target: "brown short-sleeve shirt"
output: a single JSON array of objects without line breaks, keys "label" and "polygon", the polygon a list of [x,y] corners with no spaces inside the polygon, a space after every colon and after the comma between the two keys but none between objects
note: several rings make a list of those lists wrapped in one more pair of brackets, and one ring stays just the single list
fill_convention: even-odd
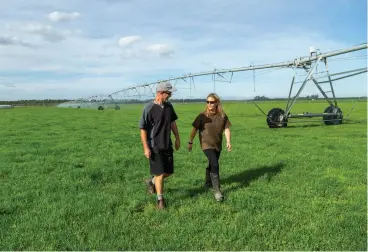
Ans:
[{"label": "brown short-sleeve shirt", "polygon": [[219,113],[212,115],[207,116],[203,113],[200,113],[191,125],[199,131],[199,137],[200,143],[202,150],[209,149],[215,149],[221,152],[222,148],[222,144],[223,134],[225,128],[232,126],[226,114],[223,116]]}]

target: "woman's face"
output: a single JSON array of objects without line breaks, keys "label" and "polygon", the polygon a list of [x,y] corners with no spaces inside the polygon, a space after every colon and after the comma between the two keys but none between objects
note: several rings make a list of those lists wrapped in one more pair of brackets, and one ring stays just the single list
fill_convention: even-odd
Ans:
[{"label": "woman's face", "polygon": [[208,109],[213,110],[215,107],[216,109],[217,103],[216,99],[212,97],[208,97],[206,101]]}]

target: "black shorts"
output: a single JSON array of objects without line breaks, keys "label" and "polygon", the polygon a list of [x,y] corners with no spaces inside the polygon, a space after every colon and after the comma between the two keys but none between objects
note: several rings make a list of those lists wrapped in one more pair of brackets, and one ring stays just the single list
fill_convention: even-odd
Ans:
[{"label": "black shorts", "polygon": [[160,175],[164,173],[168,174],[172,174],[174,171],[174,167],[173,150],[171,147],[170,149],[162,151],[155,151],[151,149],[151,155],[149,160],[150,166],[150,173],[153,175]]}]

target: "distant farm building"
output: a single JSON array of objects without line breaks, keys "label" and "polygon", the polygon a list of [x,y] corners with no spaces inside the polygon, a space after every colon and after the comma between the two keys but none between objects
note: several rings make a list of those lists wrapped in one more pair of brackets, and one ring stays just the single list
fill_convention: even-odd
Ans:
[{"label": "distant farm building", "polygon": [[14,107],[11,105],[0,105],[0,109],[10,109]]}]

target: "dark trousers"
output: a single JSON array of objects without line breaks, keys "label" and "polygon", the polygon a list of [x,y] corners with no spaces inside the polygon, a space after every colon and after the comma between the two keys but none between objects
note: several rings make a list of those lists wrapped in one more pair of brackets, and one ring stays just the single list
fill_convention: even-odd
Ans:
[{"label": "dark trousers", "polygon": [[207,150],[203,150],[203,151],[207,158],[209,162],[208,169],[209,167],[210,173],[213,173],[219,175],[219,160],[221,151],[217,151],[216,149],[205,149]]}]

